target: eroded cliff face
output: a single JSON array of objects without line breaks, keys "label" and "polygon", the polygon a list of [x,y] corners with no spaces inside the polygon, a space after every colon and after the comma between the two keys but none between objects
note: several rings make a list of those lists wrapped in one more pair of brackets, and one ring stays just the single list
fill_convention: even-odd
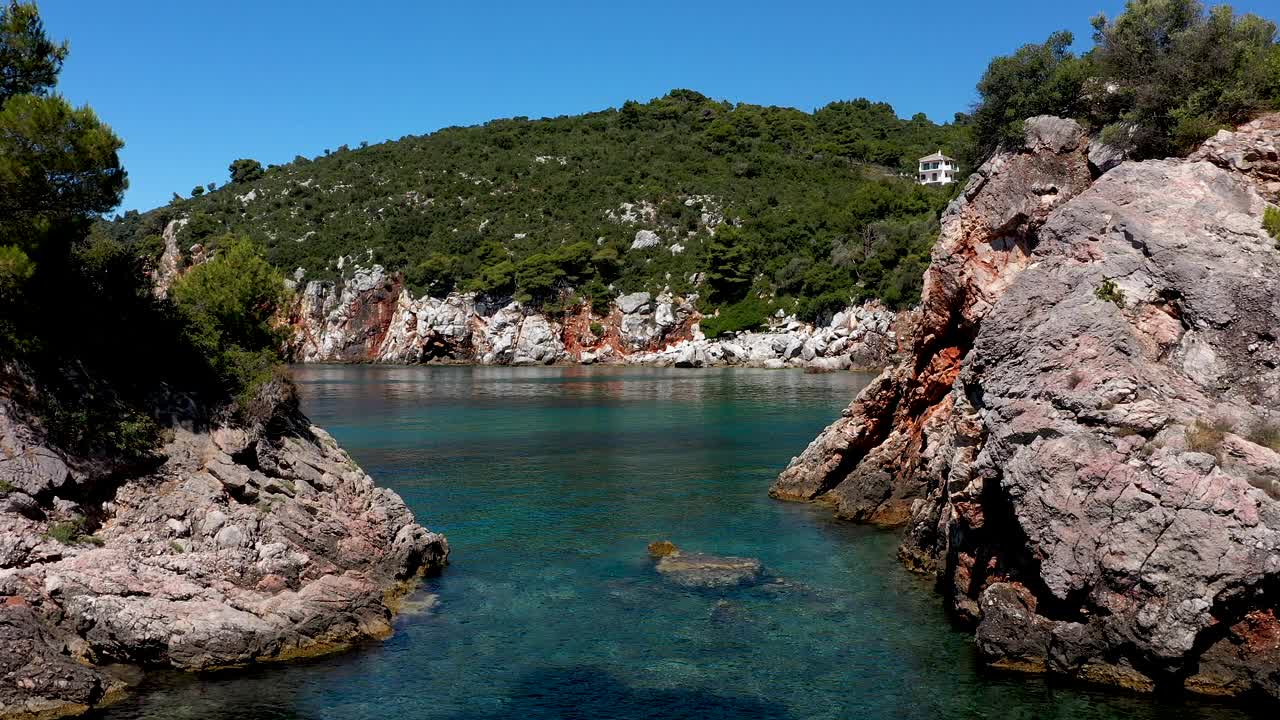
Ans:
[{"label": "eroded cliff face", "polygon": [[1280,568],[1280,390],[1280,291],[1280,250],[1261,224],[1268,199],[1276,199],[1280,117],[1271,116],[1215,138],[1190,159],[1121,163],[1091,183],[1083,135],[1071,122],[1042,118],[1029,121],[1028,148],[993,157],[949,210],[927,279],[921,331],[909,360],[884,374],[777,479],[775,497],[830,500],[844,516],[907,526],[900,556],[912,567],[933,574],[959,620],[974,626],[979,650],[990,663],[1007,668],[1056,673],[1139,689],[1174,687],[1224,695],[1260,691],[1280,699],[1280,623],[1275,619]]},{"label": "eroded cliff face", "polygon": [[492,301],[470,294],[451,294],[445,298],[413,297],[397,276],[377,266],[357,269],[351,278],[339,283],[307,282],[288,320],[291,330],[290,355],[299,362],[458,362],[491,365],[529,365],[563,363],[615,363],[691,367],[733,365],[827,369],[882,369],[903,349],[909,318],[873,304],[841,311],[824,327],[814,327],[790,318],[776,318],[768,331],[740,333],[731,338],[709,340],[699,331],[700,316],[691,300],[670,294],[631,293],[617,297],[604,315],[595,316],[587,303],[554,320],[511,300]]},{"label": "eroded cliff face", "polygon": [[1017,152],[1000,153],[982,166],[970,179],[961,196],[944,213],[941,232],[924,278],[921,308],[909,357],[874,380],[849,409],[789,465],[770,490],[774,497],[793,500],[820,500],[833,503],[841,516],[888,525],[904,524],[923,486],[917,475],[927,432],[950,412],[949,392],[984,317],[1030,260],[1036,230],[1053,211],[1088,186],[1087,140],[1078,124],[1053,117],[1030,120],[1027,147]]},{"label": "eroded cliff face", "polygon": [[111,699],[135,679],[137,668],[162,667],[196,670],[315,655],[344,649],[357,639],[388,636],[393,608],[419,575],[444,565],[449,549],[443,536],[424,530],[395,492],[377,486],[327,434],[305,420],[286,388],[261,398],[274,406],[269,419],[249,427],[207,426],[194,417],[177,423],[173,436],[149,468],[109,468],[67,455],[47,445],[10,393],[11,384],[0,400],[0,590],[0,717],[50,717],[81,712]]}]

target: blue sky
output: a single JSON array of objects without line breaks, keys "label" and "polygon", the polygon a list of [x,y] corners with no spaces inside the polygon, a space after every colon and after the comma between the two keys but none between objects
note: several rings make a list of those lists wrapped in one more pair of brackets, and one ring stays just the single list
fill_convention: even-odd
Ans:
[{"label": "blue sky", "polygon": [[[1089,46],[1089,16],[1121,9],[1124,0],[877,0],[699,1],[626,3],[578,0],[551,1],[267,0],[221,0],[217,2],[40,0],[49,33],[71,41],[71,51],[59,88],[73,103],[90,103],[127,143],[122,156],[132,182],[123,207],[147,209],[209,181],[225,182],[229,161],[245,156],[273,164],[364,140],[372,142],[515,115],[542,117],[615,107],[628,99],[648,100],[676,87],[693,88],[718,99],[814,109],[834,100],[864,97],[890,102],[902,117],[921,111],[942,122],[973,103],[973,85],[991,58],[1065,27],[1075,32],[1078,46]],[[1239,0],[1235,8],[1276,17],[1275,0]]]}]

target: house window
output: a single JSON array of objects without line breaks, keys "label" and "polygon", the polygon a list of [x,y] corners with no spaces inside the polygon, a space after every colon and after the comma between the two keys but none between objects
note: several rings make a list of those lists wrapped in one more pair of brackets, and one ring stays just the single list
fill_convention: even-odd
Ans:
[{"label": "house window", "polygon": [[938,174],[936,173],[932,173],[931,180],[936,181],[938,178]]}]

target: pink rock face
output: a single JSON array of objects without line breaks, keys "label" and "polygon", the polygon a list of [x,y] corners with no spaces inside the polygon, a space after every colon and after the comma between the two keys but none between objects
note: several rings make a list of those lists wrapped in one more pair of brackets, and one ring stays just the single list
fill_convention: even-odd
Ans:
[{"label": "pink rock face", "polygon": [[[31,495],[17,489],[0,500],[0,675],[14,680],[0,686],[0,718],[19,713],[75,712],[89,708],[122,685],[116,673],[99,667],[112,663],[199,669],[333,652],[360,638],[384,636],[390,632],[391,602],[410,589],[417,575],[443,567],[450,551],[444,537],[423,529],[395,492],[377,487],[328,434],[286,408],[276,429],[223,427],[210,432],[177,431],[158,470],[131,478],[101,478],[78,472],[64,487],[47,481]],[[15,420],[8,400],[0,398],[0,438],[23,438],[29,455],[58,454],[34,443],[35,435]],[[51,537],[59,526],[75,527],[62,542]],[[79,527],[66,525],[78,515],[89,519]],[[26,463],[23,477],[33,477]],[[95,501],[61,499],[97,497]]]},{"label": "pink rock face", "polygon": [[699,329],[701,317],[691,297],[641,292],[617,297],[601,315],[586,301],[554,318],[512,299],[489,298],[469,293],[452,293],[444,298],[413,297],[400,275],[376,266],[355,269],[353,276],[337,283],[314,281],[307,284],[281,321],[289,329],[288,353],[295,362],[469,363],[487,365],[538,365],[560,363],[616,363],[685,367],[725,366],[794,367],[826,371],[854,368],[881,370],[903,353],[913,326],[913,313],[897,313],[874,302],[845,309],[819,328],[791,318],[771,318],[771,328],[708,340]]},{"label": "pink rock face", "polygon": [[[1280,116],[1269,116],[1214,138],[1191,159],[1123,163],[1090,184],[1072,153],[996,155],[950,210],[926,280],[922,327],[912,360],[882,376],[778,479],[775,496],[833,499],[841,514],[862,519],[903,519],[908,529],[899,555],[912,567],[937,574],[958,617],[975,625],[980,652],[994,664],[1146,689],[1171,685],[1228,695],[1257,689],[1278,697],[1274,585],[1280,576],[1280,457],[1272,446],[1280,410],[1280,250],[1260,225],[1274,179]],[[1005,187],[991,180],[1019,160],[1044,175],[1053,159],[1063,164],[1055,195],[1024,174]],[[1042,149],[1065,148],[1072,143],[1041,143]],[[883,510],[907,503],[905,514]]]},{"label": "pink rock face", "polygon": [[915,343],[909,361],[887,371],[867,387],[844,414],[787,467],[771,488],[771,495],[784,499],[833,501],[842,516],[890,525],[903,524],[922,486],[918,479],[924,429],[949,414],[952,400],[947,396],[980,322],[1029,262],[1034,231],[1053,210],[1089,186],[1086,134],[1075,122],[1046,117],[1029,120],[1027,147],[997,154],[971,177],[962,194],[945,212],[930,266],[925,275],[920,316],[914,329]]},{"label": "pink rock face", "polygon": [[1264,198],[1274,203],[1280,202],[1280,128],[1280,114],[1269,114],[1242,126],[1233,132],[1223,130],[1205,142],[1189,159],[1195,161],[1207,161],[1226,169],[1246,176]]}]

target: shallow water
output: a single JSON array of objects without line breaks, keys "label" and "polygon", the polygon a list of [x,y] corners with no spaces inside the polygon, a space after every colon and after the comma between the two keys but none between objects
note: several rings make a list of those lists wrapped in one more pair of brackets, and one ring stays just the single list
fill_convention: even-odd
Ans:
[{"label": "shallow water", "polygon": [[[296,369],[305,411],[335,436],[376,480],[399,491],[423,524],[449,535],[453,564],[440,576],[426,581],[391,639],[334,658],[206,675],[154,674],[133,698],[99,715],[106,718],[288,719],[553,718],[1065,718],[1247,717],[1236,707],[1199,703],[1173,703],[981,670],[968,635],[951,627],[928,583],[904,570],[895,559],[896,534],[836,522],[822,509],[770,500],[765,493],[771,480],[870,378],[865,375],[749,370],[324,366]],[[687,549],[760,558],[783,583],[767,588],[705,593],[675,589],[655,575],[644,545],[666,538]]]}]

